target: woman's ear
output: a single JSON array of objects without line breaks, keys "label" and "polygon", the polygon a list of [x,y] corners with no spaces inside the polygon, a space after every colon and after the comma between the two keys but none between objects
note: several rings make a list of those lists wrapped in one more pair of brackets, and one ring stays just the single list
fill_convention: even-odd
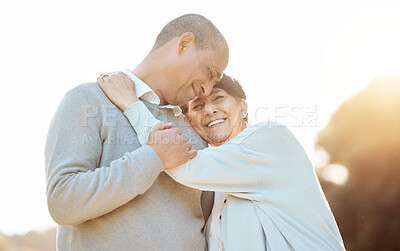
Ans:
[{"label": "woman's ear", "polygon": [[177,42],[177,54],[179,55],[185,50],[190,47],[195,45],[195,35],[191,32],[184,32],[179,38]]},{"label": "woman's ear", "polygon": [[246,102],[245,99],[243,99],[239,101],[240,108],[241,110],[241,114],[243,119],[247,117],[248,115],[248,107]]}]

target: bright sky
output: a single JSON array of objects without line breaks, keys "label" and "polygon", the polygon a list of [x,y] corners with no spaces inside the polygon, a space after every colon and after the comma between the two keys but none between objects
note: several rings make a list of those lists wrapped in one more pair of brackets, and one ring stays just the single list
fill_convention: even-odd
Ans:
[{"label": "bright sky", "polygon": [[339,104],[356,93],[376,77],[384,74],[400,72],[400,2],[379,0],[311,1],[169,1],[48,1],[17,0],[0,2],[0,68],[1,74],[0,109],[1,155],[0,194],[0,231],[9,234],[21,233],[34,229],[42,229],[55,225],[48,214],[45,197],[44,148],[48,125],[58,104],[66,91],[83,82],[95,81],[98,75],[121,68],[134,68],[144,57],[150,49],[158,33],[167,22],[178,16],[188,13],[199,13],[211,19],[226,37],[230,46],[230,62],[226,72],[240,81],[247,92],[251,121],[276,120],[286,123],[312,158],[316,133],[324,127]]}]

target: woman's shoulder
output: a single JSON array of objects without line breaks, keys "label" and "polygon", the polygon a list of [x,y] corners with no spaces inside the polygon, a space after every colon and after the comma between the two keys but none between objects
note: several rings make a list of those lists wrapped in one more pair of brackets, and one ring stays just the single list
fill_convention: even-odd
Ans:
[{"label": "woman's shoulder", "polygon": [[243,144],[250,143],[252,144],[257,143],[264,144],[272,141],[276,139],[280,139],[285,138],[292,137],[292,135],[288,128],[284,125],[280,123],[269,121],[264,121],[250,126],[240,133],[239,135],[227,143],[232,144]]}]

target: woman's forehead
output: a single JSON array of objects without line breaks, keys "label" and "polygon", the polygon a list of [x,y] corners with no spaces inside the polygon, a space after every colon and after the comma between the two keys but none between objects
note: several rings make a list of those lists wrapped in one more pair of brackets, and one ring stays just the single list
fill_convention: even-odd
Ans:
[{"label": "woman's forehead", "polygon": [[200,102],[208,99],[209,97],[219,93],[221,93],[228,94],[222,89],[218,88],[214,88],[210,94],[211,95],[207,96],[202,95],[198,96],[194,99],[190,101],[189,100],[189,104],[192,104]]}]

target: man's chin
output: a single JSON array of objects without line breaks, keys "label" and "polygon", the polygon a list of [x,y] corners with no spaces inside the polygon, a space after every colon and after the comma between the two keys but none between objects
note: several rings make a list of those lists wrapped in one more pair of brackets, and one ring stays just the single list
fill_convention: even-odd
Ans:
[{"label": "man's chin", "polygon": [[168,100],[166,101],[167,105],[180,106],[182,106],[186,104],[187,102],[176,100],[172,100],[168,101]]},{"label": "man's chin", "polygon": [[187,101],[188,102],[183,102],[176,105],[176,106],[180,106],[180,107],[185,105],[189,102]]},{"label": "man's chin", "polygon": [[172,105],[179,106],[183,106],[187,104],[190,100],[191,100],[193,99],[187,100],[186,99],[182,101],[176,100],[175,103],[177,103]]}]

